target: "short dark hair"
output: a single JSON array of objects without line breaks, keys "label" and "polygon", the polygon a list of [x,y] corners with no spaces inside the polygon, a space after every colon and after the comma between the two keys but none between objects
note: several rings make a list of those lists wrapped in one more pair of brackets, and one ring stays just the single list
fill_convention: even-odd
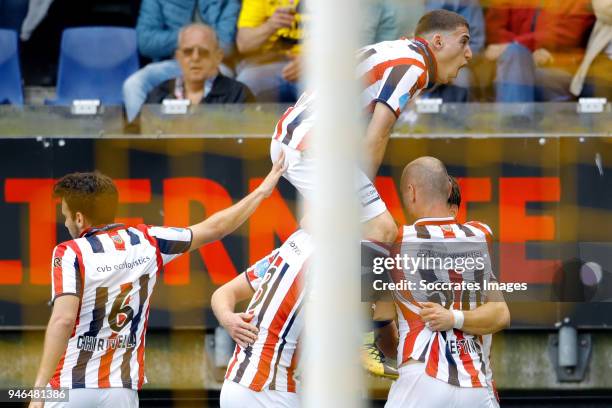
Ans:
[{"label": "short dark hair", "polygon": [[111,178],[97,171],[93,172],[77,172],[65,175],[55,183],[53,191],[54,197],[60,198],[65,200],[68,207],[72,213],[80,212],[94,225],[108,224],[113,222],[116,214],[118,199],[118,192],[114,183]]},{"label": "short dark hair", "polygon": [[469,24],[466,19],[457,13],[451,11],[440,9],[436,9],[427,13],[420,18],[415,29],[415,36],[423,36],[435,31],[453,31],[462,25],[469,29]]},{"label": "short dark hair", "polygon": [[461,203],[461,193],[459,185],[457,181],[454,177],[450,176],[449,175],[449,179],[451,183],[451,192],[448,199],[448,205],[455,205],[459,207]]}]

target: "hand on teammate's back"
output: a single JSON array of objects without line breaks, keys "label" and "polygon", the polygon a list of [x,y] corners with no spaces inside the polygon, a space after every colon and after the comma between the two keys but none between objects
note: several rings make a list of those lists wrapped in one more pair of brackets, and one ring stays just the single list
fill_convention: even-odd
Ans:
[{"label": "hand on teammate's back", "polygon": [[273,15],[266,21],[271,30],[275,31],[282,28],[287,28],[291,27],[294,22],[295,18],[295,13],[293,8],[289,7],[280,7],[275,10]]},{"label": "hand on teammate's back", "polygon": [[273,165],[271,170],[266,177],[259,186],[258,189],[262,192],[265,197],[269,197],[272,193],[274,189],[280,178],[287,168],[285,164],[285,155],[282,151],[278,159]]},{"label": "hand on teammate's back", "polygon": [[244,348],[256,342],[258,329],[253,325],[249,323],[252,319],[254,315],[247,313],[234,313],[230,312],[222,316],[220,323],[227,331],[231,337],[239,346]]},{"label": "hand on teammate's back", "polygon": [[421,302],[422,309],[420,313],[421,318],[432,331],[445,331],[451,329],[454,323],[453,315],[451,311],[436,303],[428,302]]}]

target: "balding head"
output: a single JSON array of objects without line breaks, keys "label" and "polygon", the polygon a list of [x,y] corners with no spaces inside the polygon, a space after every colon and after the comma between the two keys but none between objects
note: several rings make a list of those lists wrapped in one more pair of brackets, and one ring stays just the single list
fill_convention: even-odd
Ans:
[{"label": "balding head", "polygon": [[[403,170],[400,186],[403,200],[408,212],[417,218],[428,217],[445,216],[448,211],[447,202],[450,192],[450,186],[449,177],[445,166],[441,161],[433,157],[425,156],[416,159],[409,163]],[[445,214],[439,214],[440,211],[446,212]]]},{"label": "balding head", "polygon": [[183,27],[179,33],[178,40],[178,45],[175,56],[180,66],[187,89],[202,90],[204,82],[210,78],[214,78],[218,73],[218,69],[223,57],[223,52],[219,47],[217,37],[214,30],[209,26],[203,24],[195,23]]},{"label": "balding head", "polygon": [[181,49],[181,43],[185,35],[196,35],[201,41],[210,42],[213,47],[218,47],[218,39],[215,30],[210,26],[200,23],[193,23],[182,27],[179,32],[177,40],[177,48]]}]

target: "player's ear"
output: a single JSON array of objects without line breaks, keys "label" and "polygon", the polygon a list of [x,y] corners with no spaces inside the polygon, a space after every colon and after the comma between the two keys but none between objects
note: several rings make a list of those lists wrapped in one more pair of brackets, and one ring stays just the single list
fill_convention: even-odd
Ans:
[{"label": "player's ear", "polygon": [[75,224],[78,226],[76,227],[82,228],[85,222],[85,220],[84,216],[81,212],[77,211],[74,216]]},{"label": "player's ear", "polygon": [[432,37],[432,45],[435,49],[439,51],[440,50],[444,47],[444,39],[441,33],[434,33]]},{"label": "player's ear", "polygon": [[409,183],[408,188],[408,194],[409,202],[413,203],[414,202],[416,201],[416,191],[413,185]]}]

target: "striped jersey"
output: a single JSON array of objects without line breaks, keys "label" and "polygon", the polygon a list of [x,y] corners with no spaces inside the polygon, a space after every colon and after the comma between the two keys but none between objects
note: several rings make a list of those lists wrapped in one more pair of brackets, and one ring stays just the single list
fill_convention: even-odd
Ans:
[{"label": "striped jersey", "polygon": [[[483,289],[487,281],[496,281],[490,267],[489,246],[492,231],[487,225],[474,221],[463,224],[457,223],[454,218],[427,218],[418,220],[415,224],[401,228],[394,250],[396,254],[423,259],[418,267],[403,265],[391,273],[392,281],[397,283],[402,279],[413,282],[412,290],[398,290],[394,292],[399,327],[398,366],[412,359],[426,363],[426,374],[459,387],[488,387],[493,385],[492,374],[489,360],[492,335],[472,335],[457,329],[445,331],[431,331],[420,318],[420,302],[428,301],[440,304],[450,310],[471,310],[487,301]],[[458,259],[468,258],[475,260],[473,268],[460,268]],[[444,283],[448,286],[435,286],[434,283]]]},{"label": "striped jersey", "polygon": [[[435,58],[426,41],[420,38],[408,39],[404,38],[396,41],[386,41],[363,47],[358,51],[357,56],[358,61],[356,74],[362,85],[361,104],[366,111],[372,112],[377,102],[385,104],[398,117],[410,100],[416,98],[422,90],[435,82],[436,74],[436,63]],[[296,104],[288,109],[282,116],[277,124],[272,137],[293,148],[301,151],[307,148],[309,135],[314,123],[313,112],[316,92],[305,92],[298,100]]]},{"label": "striped jersey", "polygon": [[308,261],[313,249],[310,235],[300,229],[285,241],[282,246],[249,268],[244,274],[249,283],[255,291],[246,311],[255,315],[251,321],[259,330],[257,340],[246,348],[236,346],[233,356],[229,363],[225,378],[257,391],[265,389],[296,393],[298,385],[295,373],[298,361],[300,338],[304,324],[302,311],[305,295],[303,283]]},{"label": "striped jersey", "polygon": [[55,247],[52,260],[52,301],[63,295],[77,295],[80,300],[76,323],[63,355],[50,382],[51,387],[84,388],[98,388],[121,387],[139,390],[146,381],[144,370],[145,355],[144,351],[149,309],[149,301],[159,273],[164,265],[188,250],[191,244],[192,234],[190,229],[138,225],[134,227],[126,227],[120,224],[112,224],[101,228],[95,228],[85,231],[79,238],[62,243]]}]

